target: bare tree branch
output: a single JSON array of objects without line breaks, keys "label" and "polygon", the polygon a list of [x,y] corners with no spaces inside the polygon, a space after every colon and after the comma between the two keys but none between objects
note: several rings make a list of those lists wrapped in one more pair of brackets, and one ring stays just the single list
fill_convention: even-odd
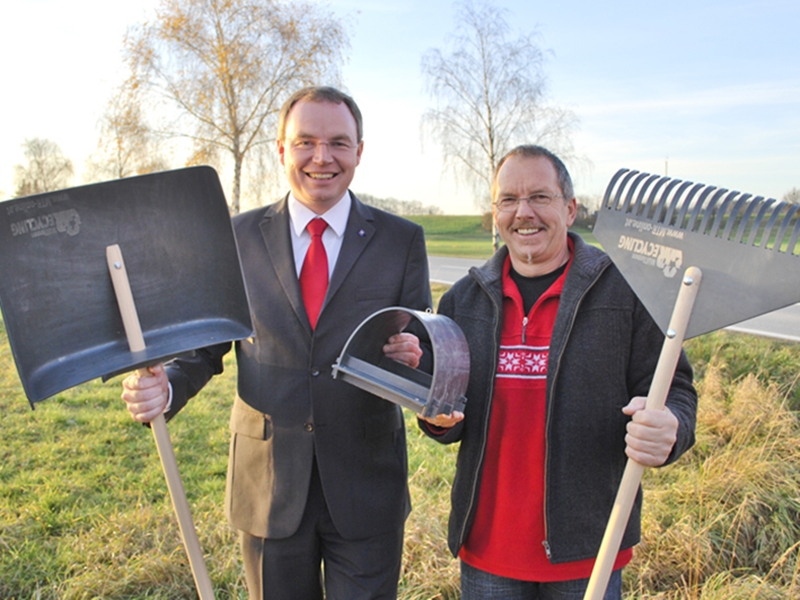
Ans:
[{"label": "bare tree branch", "polygon": [[172,117],[172,124],[160,128],[167,135],[179,135],[195,142],[194,160],[215,155],[216,149],[228,155],[233,163],[232,213],[239,212],[244,160],[254,147],[273,141],[277,114],[284,99],[300,86],[326,83],[338,86],[343,53],[350,43],[343,24],[316,4],[275,0],[162,0],[154,19],[129,30],[125,42],[125,52],[133,76],[150,91],[152,101],[160,99]]},{"label": "bare tree branch", "polygon": [[796,204],[800,204],[800,188],[794,187],[785,193],[782,198],[782,201],[791,203]]},{"label": "bare tree branch", "polygon": [[472,182],[478,206],[487,211],[492,177],[499,158],[519,143],[535,143],[547,146],[566,160],[575,157],[569,135],[577,124],[577,118],[570,110],[545,105],[544,53],[537,44],[533,32],[511,40],[506,10],[495,7],[489,0],[463,0],[457,7],[455,32],[449,38],[450,52],[430,48],[423,56],[421,66],[428,90],[435,103],[422,117],[422,128],[440,143],[446,165]]},{"label": "bare tree branch", "polygon": [[167,162],[161,156],[156,145],[153,133],[145,120],[141,105],[140,87],[134,79],[128,79],[117,89],[100,121],[101,133],[97,151],[87,162],[84,179],[88,182],[120,178],[168,169]]},{"label": "bare tree branch", "polygon": [[67,187],[74,173],[72,162],[64,156],[59,146],[53,141],[40,138],[30,138],[23,142],[24,155],[28,162],[27,166],[15,165],[14,185],[16,197],[31,195],[61,189]]}]

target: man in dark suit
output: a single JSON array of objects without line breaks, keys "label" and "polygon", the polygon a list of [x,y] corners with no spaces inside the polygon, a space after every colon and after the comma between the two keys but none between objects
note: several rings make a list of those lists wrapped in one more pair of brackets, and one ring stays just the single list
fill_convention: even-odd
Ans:
[{"label": "man in dark suit", "polygon": [[[400,407],[331,377],[331,367],[350,335],[373,312],[393,305],[425,310],[431,303],[423,232],[416,224],[361,204],[348,190],[363,150],[361,114],[352,98],[332,88],[306,88],[293,95],[284,105],[279,116],[278,149],[292,191],[281,202],[236,216],[233,221],[255,328],[255,337],[236,343],[238,387],[230,424],[232,432],[225,512],[240,535],[250,598],[319,599],[338,600],[395,598],[401,560],[404,522],[409,510],[404,422]],[[130,375],[123,383],[123,398],[135,420],[147,422],[166,408],[168,418],[181,409],[221,367],[230,343],[195,351],[195,356],[152,368],[149,376]],[[416,336],[400,332],[388,340],[384,350],[389,357],[416,368],[422,353]],[[308,263],[321,255],[325,258],[313,278]],[[306,297],[304,290],[316,287],[317,300]],[[311,234],[317,224],[323,232]]]}]

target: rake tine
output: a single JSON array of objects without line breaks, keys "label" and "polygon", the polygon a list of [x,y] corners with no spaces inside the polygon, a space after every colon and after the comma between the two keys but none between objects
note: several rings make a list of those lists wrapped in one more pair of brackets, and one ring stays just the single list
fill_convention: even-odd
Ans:
[{"label": "rake tine", "polygon": [[623,174],[629,170],[627,169],[619,169],[612,178],[610,182],[605,191],[601,206],[608,209],[612,209],[615,208],[615,203],[612,199],[612,192],[618,178]]},{"label": "rake tine", "polygon": [[685,202],[682,206],[675,224],[679,227],[683,228],[683,224],[694,197],[700,189],[702,189],[705,185],[697,183],[688,193]]},{"label": "rake tine", "polygon": [[780,228],[778,234],[775,239],[775,243],[773,247],[773,250],[781,251],[782,244],[785,234],[787,228],[794,214],[798,209],[798,205],[792,205],[788,207],[786,215],[785,215]]},{"label": "rake tine", "polygon": [[731,211],[723,235],[723,239],[728,240],[730,239],[731,232],[734,226],[741,227],[746,226],[746,217],[743,217],[741,221],[740,220],[737,226],[736,219],[738,214],[752,196],[749,194],[743,194],[737,202]]},{"label": "rake tine", "polygon": [[714,237],[718,237],[719,229],[725,216],[728,211],[728,207],[738,194],[736,191],[731,191],[725,198],[719,208],[716,215],[711,229],[708,233],[709,236]]},{"label": "rake tine", "polygon": [[[625,199],[621,208],[622,212],[627,213],[632,212],[632,203],[631,201],[637,187],[642,179],[648,176],[646,173],[640,173],[637,171],[633,171],[630,175],[624,179],[621,185],[620,196],[627,190],[627,194],[625,194]],[[631,177],[634,180],[631,182]]]},{"label": "rake tine", "polygon": [[617,188],[613,203],[611,199],[612,192],[618,179],[623,175],[629,171],[629,169],[623,168],[618,170],[612,178],[607,188],[603,199],[602,206],[611,209],[616,209],[620,191],[621,188]]},{"label": "rake tine", "polygon": [[664,223],[664,216],[666,209],[667,201],[674,188],[681,183],[680,180],[673,180],[665,177],[664,180],[669,182],[667,186],[659,195],[658,201],[656,203],[653,212],[648,214],[652,215],[651,218],[657,222]]},{"label": "rake tine", "polygon": [[[784,210],[785,203],[778,203],[773,199],[766,199],[722,188],[622,168],[615,173],[606,189],[602,207],[641,217],[668,226],[740,243],[747,237],[747,245],[755,246],[764,220],[769,216],[761,236],[760,247],[782,250],[784,239],[789,235],[788,245],[785,251],[792,255],[800,239],[800,220],[795,220],[795,215],[800,207],[792,205]],[[776,224],[783,215],[773,246],[769,242]]]},{"label": "rake tine", "polygon": [[679,202],[682,202],[682,197],[688,187],[693,184],[690,182],[683,182],[675,192],[664,220],[664,224],[668,226],[672,224],[672,219]]},{"label": "rake tine", "polygon": [[[648,189],[653,182],[660,177],[657,175],[652,175],[642,174],[633,185],[636,186],[643,177],[648,177],[640,187],[639,193],[635,202],[634,203],[634,212],[637,216],[641,214],[642,201]],[[631,197],[636,189],[632,188],[628,196]]]},{"label": "rake tine", "polygon": [[637,180],[647,175],[643,174],[639,175],[639,171],[630,171],[622,180],[618,189],[616,206],[618,206],[621,199],[626,190],[629,190],[621,207],[619,207],[622,212],[627,213],[631,211],[630,204],[631,206],[631,197],[633,193],[633,188],[629,186],[630,180],[634,178]]},{"label": "rake tine", "polygon": [[652,214],[652,207],[661,187],[666,183],[670,181],[670,179],[666,177],[660,177],[652,191],[648,199],[647,204],[644,210],[643,215],[646,219]]},{"label": "rake tine", "polygon": [[798,238],[798,234],[800,234],[800,220],[797,220],[789,243],[785,253],[794,255],[795,253],[794,251],[796,247]]},{"label": "rake tine", "polygon": [[[700,196],[696,205],[693,211],[689,222],[686,228],[690,231],[694,231],[694,226],[700,213],[704,208],[705,199],[717,188],[713,186],[705,186],[704,190]],[[713,206],[714,201],[712,199],[709,205],[706,209],[706,215],[712,205]]]},{"label": "rake tine", "polygon": [[[714,233],[719,227],[720,220],[725,213],[725,204],[730,198],[731,194],[737,193],[726,190],[721,190],[714,195],[713,200],[709,208],[713,208],[703,216],[703,221],[700,225],[700,232],[714,237]],[[717,207],[717,203],[726,192],[728,194],[724,200]],[[711,226],[709,227],[709,221],[711,221]]]},{"label": "rake tine", "polygon": [[755,246],[756,237],[762,221],[766,215],[769,209],[776,201],[770,198],[765,201],[762,205],[757,216],[756,216],[754,224],[747,241],[747,245]]},{"label": "rake tine", "polygon": [[778,219],[783,211],[783,205],[779,203],[775,207],[765,228],[760,246],[761,247],[767,249],[769,248],[769,241],[772,235],[772,232]]},{"label": "rake tine", "polygon": [[[620,209],[623,213],[627,213],[631,212],[631,198],[634,192],[636,186],[641,179],[648,176],[644,173],[639,174],[639,171],[631,171],[622,181],[618,193],[618,199],[621,199],[624,194],[625,198]],[[630,178],[634,179],[633,183],[629,185]],[[627,189],[627,194],[624,193]],[[617,202],[619,205],[619,200]]]},{"label": "rake tine", "polygon": [[760,207],[764,200],[763,196],[759,196],[750,201],[741,221],[735,241],[741,243],[743,237],[749,224],[752,228],[757,228],[757,222],[753,222],[752,214],[759,205]]}]

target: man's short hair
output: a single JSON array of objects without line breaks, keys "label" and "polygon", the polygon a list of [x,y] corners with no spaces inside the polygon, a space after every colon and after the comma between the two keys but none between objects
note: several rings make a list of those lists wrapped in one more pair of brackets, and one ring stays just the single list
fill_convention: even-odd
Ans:
[{"label": "man's short hair", "polygon": [[549,150],[541,146],[529,144],[530,145],[520,145],[512,149],[500,159],[493,175],[491,187],[492,201],[496,201],[498,192],[497,180],[499,172],[504,163],[510,158],[514,156],[532,158],[543,157],[550,161],[557,173],[558,182],[565,201],[571,200],[574,196],[574,190],[572,181],[568,171],[562,160]]},{"label": "man's short hair", "polygon": [[321,86],[311,86],[299,90],[290,96],[283,105],[279,113],[278,130],[278,139],[285,142],[286,122],[289,113],[293,106],[300,101],[323,102],[338,104],[344,103],[348,108],[355,119],[357,130],[357,138],[356,142],[361,143],[363,135],[363,122],[361,113],[353,98],[333,87]]}]

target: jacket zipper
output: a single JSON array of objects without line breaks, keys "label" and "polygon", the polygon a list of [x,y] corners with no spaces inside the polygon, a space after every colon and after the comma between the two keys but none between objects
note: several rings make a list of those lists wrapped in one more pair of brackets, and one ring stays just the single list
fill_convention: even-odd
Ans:
[{"label": "jacket zipper", "polygon": [[[549,542],[549,531],[547,515],[548,511],[547,504],[547,478],[549,470],[549,445],[548,441],[551,422],[551,417],[552,411],[551,406],[552,400],[555,396],[557,376],[560,369],[561,358],[563,354],[563,347],[562,351],[559,355],[555,370],[553,373],[553,387],[549,396],[547,397],[545,433],[545,474],[543,486],[543,505],[544,539],[542,542],[548,560],[552,560],[551,549]],[[585,297],[599,279],[606,269],[604,266],[579,297],[571,314],[569,325],[564,338],[564,348],[568,342],[579,309]],[[547,376],[550,377],[549,371]]]},{"label": "jacket zipper", "polygon": [[[483,425],[483,432],[480,453],[480,460],[477,466],[476,473],[481,473],[485,455],[485,450],[488,439],[488,431],[496,372],[492,372],[488,392],[489,401]],[[496,371],[496,366],[498,359],[499,344],[500,340],[499,319],[500,310],[492,295],[482,282],[473,277],[478,285],[483,289],[494,305],[494,319],[495,341],[493,353],[493,363]],[[473,482],[469,501],[462,526],[459,536],[459,548],[463,547],[465,541],[467,524],[470,520],[470,516],[474,509],[475,501],[477,495],[478,477],[476,476]]]},{"label": "jacket zipper", "polygon": [[522,328],[521,343],[524,345],[526,341],[526,330],[528,322],[528,316],[524,316],[524,317],[522,321]]}]

